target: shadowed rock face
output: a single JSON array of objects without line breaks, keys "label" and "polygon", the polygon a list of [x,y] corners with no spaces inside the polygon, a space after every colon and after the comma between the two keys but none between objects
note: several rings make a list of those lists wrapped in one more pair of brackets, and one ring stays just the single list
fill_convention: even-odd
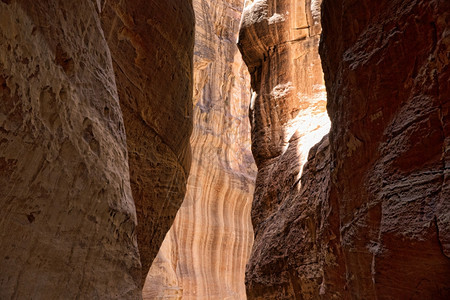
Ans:
[{"label": "shadowed rock face", "polygon": [[441,299],[450,297],[450,243],[449,136],[450,76],[449,60],[450,40],[449,35],[450,5],[449,1],[360,1],[356,6],[349,1],[323,1],[323,38],[321,49],[329,102],[328,110],[333,124],[330,134],[332,166],[330,200],[339,216],[340,227],[333,229],[340,242],[340,250],[335,252],[341,272],[339,281],[332,274],[337,271],[335,266],[329,264],[325,269],[325,293],[339,293],[348,297],[370,299],[376,298]]},{"label": "shadowed rock face", "polygon": [[[450,293],[449,224],[449,102],[449,3],[445,1],[345,1],[323,0],[321,52],[328,95],[328,110],[332,123],[330,134],[311,150],[300,181],[293,180],[301,171],[297,144],[301,139],[302,128],[283,147],[286,118],[267,121],[262,113],[251,111],[253,152],[259,167],[252,216],[255,229],[255,241],[246,275],[247,295],[253,299],[350,299],[447,299]],[[278,81],[295,66],[290,57],[277,54],[277,64],[270,54],[278,42],[289,45],[288,32],[284,26],[271,28],[270,19],[276,14],[284,16],[283,10],[290,8],[289,16],[293,17],[295,7],[313,8],[314,1],[260,1],[250,1],[241,28],[241,50],[252,74],[252,85],[257,94],[254,104],[257,108],[261,83]],[[268,98],[261,112],[285,104]],[[274,161],[278,167],[271,174],[265,171],[265,163]],[[299,77],[303,73],[297,70],[290,76]],[[270,177],[269,187],[260,183]],[[279,66],[287,60],[285,69]],[[302,108],[290,101],[292,107]]]},{"label": "shadowed rock face", "polygon": [[192,121],[191,116],[193,24],[193,13],[190,1],[144,1],[123,2],[116,1],[0,1],[0,299],[69,299],[76,298],[99,299],[140,299],[142,281],[183,198],[189,164],[189,137]]},{"label": "shadowed rock face", "polygon": [[131,1],[111,0],[104,3],[101,15],[102,24],[112,56],[117,85],[126,131],[129,156],[131,187],[138,217],[137,236],[142,265],[142,284],[165,236],[171,225],[184,198],[191,160],[191,152],[189,140],[192,129],[192,57],[194,38],[194,16],[192,8],[192,1],[176,0],[165,1],[157,0],[147,0]]},{"label": "shadowed rock face", "polygon": [[241,299],[245,299],[244,271],[250,252],[253,235],[250,219],[250,211],[256,170],[250,150],[250,128],[248,120],[248,106],[250,99],[249,75],[236,45],[236,41],[243,4],[243,0],[193,0],[196,17],[196,40],[194,54],[194,128],[191,140],[193,155],[192,165],[185,199],[156,259],[152,265],[143,291],[144,299],[152,299],[164,297],[172,299]]}]

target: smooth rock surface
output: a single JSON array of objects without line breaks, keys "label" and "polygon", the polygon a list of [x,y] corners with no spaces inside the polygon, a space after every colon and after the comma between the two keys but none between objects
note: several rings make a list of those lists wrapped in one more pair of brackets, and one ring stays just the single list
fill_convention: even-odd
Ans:
[{"label": "smooth rock surface", "polygon": [[194,16],[191,1],[179,0],[136,0],[131,1],[117,0],[104,1],[101,12],[102,25],[111,51],[126,132],[129,156],[131,186],[138,217],[137,236],[142,265],[142,284],[151,265],[167,233],[184,198],[191,160],[191,152],[189,140],[192,129],[192,94],[194,30]]},{"label": "smooth rock surface", "polygon": [[[322,15],[323,32],[321,50],[328,95],[328,110],[332,123],[330,134],[311,150],[300,181],[294,181],[301,170],[296,148],[304,129],[293,135],[285,151],[284,134],[287,122],[280,118],[269,122],[251,112],[253,152],[259,167],[252,217],[255,228],[255,241],[246,274],[247,295],[251,299],[448,299],[450,295],[449,222],[449,107],[450,103],[449,76],[449,21],[450,3],[446,1],[368,1],[324,0]],[[279,41],[287,41],[288,31],[284,27],[272,28],[273,21],[295,13],[282,13],[284,7],[311,7],[311,16],[318,16],[314,1],[250,1],[241,30],[241,49],[252,74],[252,84],[263,82],[276,82],[293,68],[292,58],[286,57],[286,68],[280,68],[281,62],[273,63],[269,52]],[[277,168],[270,174],[264,171],[264,161],[276,161]],[[272,100],[265,102],[264,110],[280,104]],[[271,185],[259,184],[260,180],[269,177]],[[301,71],[295,71],[293,77],[303,76]],[[264,64],[270,64],[264,76]]]},{"label": "smooth rock surface", "polygon": [[178,213],[173,226],[167,235],[162,247],[150,270],[143,292],[144,299],[245,299],[244,271],[250,252],[253,235],[250,218],[250,210],[256,170],[250,150],[250,125],[248,119],[248,107],[250,99],[250,78],[235,43],[243,4],[243,0],[193,0],[196,17],[196,37],[194,61],[194,127],[191,143],[193,151],[192,165],[185,199]]}]

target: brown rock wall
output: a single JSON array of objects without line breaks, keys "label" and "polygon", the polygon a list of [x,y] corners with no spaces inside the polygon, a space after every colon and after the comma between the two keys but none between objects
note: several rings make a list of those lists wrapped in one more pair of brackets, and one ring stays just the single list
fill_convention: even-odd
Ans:
[{"label": "brown rock wall", "polygon": [[82,1],[76,4],[66,1],[14,1],[10,3],[0,2],[1,49],[0,54],[1,101],[0,146],[1,178],[0,201],[0,299],[70,299],[79,297],[94,298],[139,298],[138,273],[140,269],[139,255],[135,235],[136,215],[129,182],[125,133],[109,50],[101,29],[99,17],[91,1]]},{"label": "brown rock wall", "polygon": [[[250,116],[252,128],[252,149],[258,168],[258,172],[252,210],[252,220],[255,232],[255,240],[246,273],[247,296],[251,298],[268,299],[288,299],[294,296],[308,297],[313,286],[317,285],[321,277],[321,265],[317,258],[320,250],[315,239],[321,229],[321,225],[316,223],[315,215],[322,205],[326,205],[329,168],[325,163],[319,161],[310,163],[309,177],[300,179],[309,151],[329,130],[329,121],[326,110],[326,97],[320,58],[318,52],[320,26],[317,8],[320,2],[314,1],[259,1],[246,1],[238,44],[251,74],[253,92],[250,109]],[[325,139],[317,157],[329,157],[328,152],[327,139]],[[317,182],[324,185],[314,188],[303,184],[313,184]],[[296,243],[303,238],[304,244]]]},{"label": "brown rock wall", "polygon": [[387,298],[444,299],[450,295],[450,263],[448,252],[449,205],[448,179],[448,108],[450,101],[449,82],[449,3],[445,1],[380,1],[376,3],[362,1],[356,8],[346,1],[323,1],[324,31],[321,49],[329,97],[329,111],[333,124],[330,134],[332,159],[335,163],[332,173],[331,202],[338,203],[340,227],[341,265],[345,265],[347,290],[340,292],[354,298]]},{"label": "brown rock wall", "polygon": [[193,13],[190,1],[75,1],[0,1],[0,173],[0,299],[140,299],[143,279],[183,199],[190,160],[189,137],[192,127],[191,101],[192,87]]},{"label": "brown rock wall", "polygon": [[[274,118],[277,107],[302,110],[302,106],[290,100],[279,104],[274,97],[264,101],[258,100],[260,88],[280,79],[301,77],[303,73],[292,63],[292,55],[278,53],[273,60],[270,54],[278,40],[290,46],[287,28],[270,27],[271,9],[292,9],[297,4],[303,7],[318,7],[301,1],[263,1],[249,1],[248,14],[241,27],[241,50],[252,74],[252,86],[256,92],[255,107],[262,102],[260,110],[251,111],[253,152],[259,168],[252,214],[255,231],[255,241],[246,274],[247,296],[253,299],[444,299],[449,298],[450,261],[448,255],[448,167],[449,45],[449,4],[445,1],[340,1],[324,0],[322,16],[323,33],[320,52],[323,63],[328,96],[328,110],[332,123],[328,145],[326,137],[311,150],[300,181],[294,180],[300,172],[298,142],[307,128],[300,128],[290,139],[286,151],[282,144],[287,138],[288,118]],[[298,84],[311,88],[311,83],[303,79]],[[267,163],[277,166],[267,171]]]},{"label": "brown rock wall", "polygon": [[184,197],[191,160],[191,152],[189,140],[192,129],[192,57],[194,38],[194,17],[191,1],[178,0],[164,1],[159,0],[145,1],[132,1],[108,0],[103,4],[101,14],[102,25],[111,51],[120,101],[125,123],[129,156],[131,187],[136,206],[138,219],[137,236],[142,265],[142,284],[164,238],[172,223]]}]

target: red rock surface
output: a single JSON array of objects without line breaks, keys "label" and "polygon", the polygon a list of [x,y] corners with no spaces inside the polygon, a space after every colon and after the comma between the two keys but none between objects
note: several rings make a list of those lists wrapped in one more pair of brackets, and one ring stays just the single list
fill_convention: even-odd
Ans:
[{"label": "red rock surface", "polygon": [[39,1],[14,0],[0,2],[0,299],[140,299],[142,280],[168,229],[183,198],[189,166],[189,135],[191,130],[193,21],[191,2],[187,1],[144,1]]},{"label": "red rock surface", "polygon": [[[328,109],[332,123],[330,138],[332,166],[330,200],[339,216],[339,228],[333,229],[340,242],[339,252],[334,252],[343,271],[340,281],[329,275],[339,269],[331,265],[325,267],[325,291],[329,293],[338,292],[349,297],[369,299],[448,299],[450,295],[450,191],[449,186],[450,144],[449,125],[450,85],[449,53],[450,49],[450,1],[359,1],[357,6],[348,1],[323,1],[323,37],[321,49],[328,95]],[[346,286],[339,286],[343,280]]]},{"label": "red rock surface", "polygon": [[[328,146],[327,138],[312,148],[300,182],[295,179],[301,171],[297,144],[301,139],[302,127],[294,134],[285,151],[280,136],[287,123],[281,117],[278,126],[257,117],[251,111],[254,154],[259,168],[252,214],[255,230],[255,243],[246,273],[247,296],[252,299],[448,299],[450,295],[449,222],[449,106],[450,100],[449,77],[449,21],[450,3],[446,1],[347,1],[323,0],[323,32],[321,50],[328,96],[328,110],[332,123]],[[241,50],[252,74],[252,84],[255,91],[261,93],[260,84],[268,85],[279,80],[295,66],[289,56],[271,55],[275,44],[286,41],[287,28],[267,29],[270,8],[279,11],[291,7],[289,17],[296,6],[305,7],[302,1],[267,1],[250,1],[253,12],[241,29]],[[264,106],[265,111],[282,104],[269,99]],[[277,166],[270,172],[265,171],[266,160]],[[299,107],[292,99],[289,105]],[[297,70],[293,76],[302,76]]]}]

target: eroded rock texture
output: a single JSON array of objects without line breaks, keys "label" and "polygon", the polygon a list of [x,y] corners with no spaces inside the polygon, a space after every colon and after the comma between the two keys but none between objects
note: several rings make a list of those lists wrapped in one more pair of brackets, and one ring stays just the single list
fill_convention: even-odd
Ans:
[{"label": "eroded rock texture", "polygon": [[[449,127],[448,116],[450,99],[449,80],[449,1],[345,1],[323,0],[323,33],[321,49],[328,95],[328,109],[333,124],[329,136],[312,148],[299,184],[294,178],[299,175],[298,156],[294,150],[302,132],[294,134],[287,147],[282,148],[283,123],[277,128],[251,111],[253,148],[259,169],[252,215],[255,231],[255,242],[246,275],[247,295],[253,299],[447,299],[450,293],[449,224]],[[311,8],[314,21],[316,1],[268,1],[251,2],[241,30],[241,49],[252,73],[252,85],[262,82],[276,82],[285,73],[293,72],[293,77],[303,76],[301,71],[292,72],[292,59],[287,57],[286,68],[279,68],[280,63],[272,64],[269,45],[273,45],[273,37],[262,32],[277,32],[275,40],[286,40],[287,31],[270,29],[270,21],[275,13],[284,17],[281,8],[297,6]],[[278,140],[267,156],[276,161],[278,168],[271,174],[264,172],[264,158],[260,144],[269,145]],[[279,103],[267,100],[263,108],[276,107]],[[270,186],[260,184],[267,176],[272,181]],[[309,85],[308,81],[299,81],[303,85]]]},{"label": "eroded rock texture", "polygon": [[[348,297],[364,299],[448,299],[450,295],[450,192],[449,187],[450,157],[449,112],[450,100],[449,69],[450,37],[450,2],[437,0],[423,1],[360,1],[356,6],[349,1],[323,1],[323,42],[321,46],[329,103],[329,113],[333,124],[330,134],[332,168],[330,198],[335,213],[339,214],[339,227],[333,226],[333,231],[340,242],[340,249],[332,252],[338,258],[337,265],[330,264],[325,268],[324,295],[336,294]],[[333,275],[339,270],[340,279]]]},{"label": "eroded rock texture", "polygon": [[30,299],[36,297],[44,299],[86,297],[90,298],[111,297],[138,297],[139,291],[134,270],[139,271],[140,265],[135,235],[136,215],[129,182],[125,133],[108,47],[102,33],[98,16],[93,3],[86,1],[75,5],[65,1],[46,1],[45,5],[37,1],[13,1],[9,4],[0,1],[1,38],[0,65],[1,96],[0,159],[1,173],[0,196],[0,232],[1,244],[0,299]]},{"label": "eroded rock texture", "polygon": [[159,299],[163,297],[190,299],[245,299],[244,277],[245,265],[248,259],[253,238],[250,220],[250,210],[256,170],[250,150],[250,128],[248,120],[248,106],[250,98],[249,76],[235,43],[243,4],[243,0],[194,0],[194,7],[196,15],[196,39],[194,61],[194,128],[191,140],[193,151],[193,161],[184,202],[170,231],[167,235],[162,247],[151,268],[144,290],[144,299]]},{"label": "eroded rock texture", "polygon": [[[322,139],[329,129],[329,120],[326,110],[326,96],[320,59],[318,49],[321,29],[318,8],[321,2],[315,1],[248,1],[243,13],[239,42],[240,49],[251,73],[253,94],[251,102],[250,113],[252,129],[252,151],[258,166],[258,172],[252,212],[252,220],[255,232],[255,240],[246,275],[247,292],[248,298],[278,299],[300,296],[299,284],[293,281],[303,280],[308,287],[316,284],[320,268],[310,251],[317,252],[317,247],[311,242],[302,244],[301,239],[312,239],[310,231],[316,227],[314,216],[319,209],[316,199],[325,197],[328,165],[324,161],[311,164],[309,173],[311,177],[302,179],[310,184],[317,183],[316,187],[301,191],[300,175],[307,159],[310,148]],[[319,148],[317,157],[328,157],[327,138]]]},{"label": "eroded rock texture", "polygon": [[[153,1],[154,5],[144,6],[138,0],[127,3],[96,1],[0,1],[0,284],[0,299],[141,299],[142,276],[163,239],[164,233],[153,233],[168,230],[182,198],[189,163],[187,146],[191,127],[190,105],[193,16],[189,1]],[[148,230],[138,229],[138,239],[136,233],[136,224],[149,216]],[[129,167],[127,147],[131,153]],[[134,201],[133,196],[137,199],[137,215]],[[139,194],[141,186],[148,190]],[[140,258],[145,266],[142,273]],[[157,41],[157,46],[148,41]]]},{"label": "eroded rock texture", "polygon": [[112,56],[119,96],[125,124],[129,156],[131,186],[138,217],[137,236],[142,265],[142,284],[165,236],[171,225],[184,198],[191,160],[191,152],[189,141],[192,128],[192,54],[194,43],[194,15],[191,1],[179,0],[140,0],[136,1],[108,0],[103,4],[101,14],[102,23]]}]

